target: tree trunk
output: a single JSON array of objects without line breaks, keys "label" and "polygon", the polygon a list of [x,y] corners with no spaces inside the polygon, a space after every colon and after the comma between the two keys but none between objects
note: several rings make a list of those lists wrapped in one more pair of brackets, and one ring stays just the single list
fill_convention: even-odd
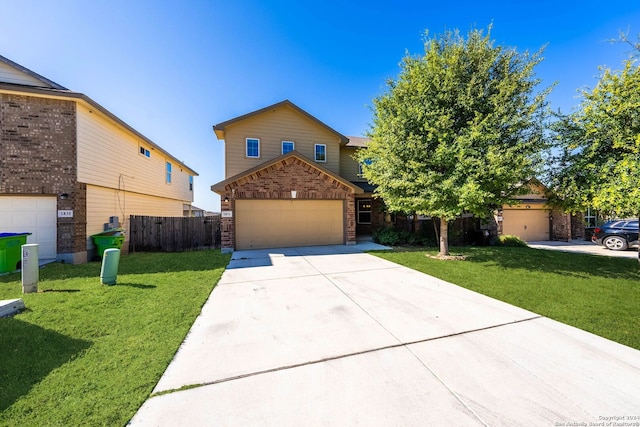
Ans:
[{"label": "tree trunk", "polygon": [[449,255],[448,234],[448,221],[444,218],[440,218],[440,249],[439,256],[445,256]]}]

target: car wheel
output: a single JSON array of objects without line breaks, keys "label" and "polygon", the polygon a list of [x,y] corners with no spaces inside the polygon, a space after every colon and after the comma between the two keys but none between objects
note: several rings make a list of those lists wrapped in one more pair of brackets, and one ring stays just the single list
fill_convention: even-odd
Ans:
[{"label": "car wheel", "polygon": [[603,243],[605,247],[611,250],[620,251],[626,250],[628,246],[626,239],[618,236],[610,236],[604,239]]}]

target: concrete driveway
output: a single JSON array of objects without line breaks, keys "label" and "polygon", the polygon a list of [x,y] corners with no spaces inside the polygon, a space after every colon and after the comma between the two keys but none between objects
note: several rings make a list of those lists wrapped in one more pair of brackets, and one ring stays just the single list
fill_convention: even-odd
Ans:
[{"label": "concrete driveway", "polygon": [[571,423],[607,422],[613,417],[640,416],[640,352],[359,251],[357,247],[331,246],[235,252],[229,265],[175,357],[153,392],[157,393],[145,403],[130,423],[134,426],[234,426],[363,425],[367,426],[482,425],[527,425],[556,426]]},{"label": "concrete driveway", "polygon": [[527,246],[538,249],[553,250],[568,252],[581,253],[603,256],[638,259],[638,251],[634,249],[623,251],[613,251],[601,246],[588,241],[578,240],[573,240],[568,242],[558,241],[545,241],[529,242]]}]

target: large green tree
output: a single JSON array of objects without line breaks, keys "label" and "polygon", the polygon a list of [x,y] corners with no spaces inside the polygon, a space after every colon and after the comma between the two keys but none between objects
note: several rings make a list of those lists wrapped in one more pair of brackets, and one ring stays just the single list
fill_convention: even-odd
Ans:
[{"label": "large green tree", "polygon": [[640,217],[640,67],[633,55],[624,62],[621,70],[614,71],[608,68],[602,68],[599,81],[593,90],[583,90],[581,103],[574,113],[561,118],[555,125],[562,154],[558,165],[551,177],[565,206],[576,211],[591,207],[612,217]]},{"label": "large green tree", "polygon": [[523,183],[535,175],[545,143],[543,128],[545,99],[550,89],[536,91],[539,81],[534,74],[534,67],[542,60],[541,52],[530,54],[494,45],[488,29],[486,36],[482,30],[472,30],[464,38],[457,30],[434,37],[425,36],[424,55],[414,56],[407,54],[401,63],[401,71],[398,77],[387,82],[387,91],[373,101],[373,122],[368,136],[371,140],[366,151],[362,150],[356,155],[363,166],[364,177],[377,186],[376,193],[391,211],[415,213],[440,218],[440,255],[448,255],[447,222],[466,212],[485,218],[496,208],[513,201],[513,197],[521,191]]},{"label": "large green tree", "polygon": [[604,69],[599,82],[593,90],[582,91],[583,98],[579,108],[572,114],[563,118],[555,125],[562,150],[561,162],[554,175],[555,187],[562,196],[567,207],[580,210],[590,206],[611,216],[638,216],[640,212],[640,68],[633,60],[626,60],[622,70],[618,71]]}]

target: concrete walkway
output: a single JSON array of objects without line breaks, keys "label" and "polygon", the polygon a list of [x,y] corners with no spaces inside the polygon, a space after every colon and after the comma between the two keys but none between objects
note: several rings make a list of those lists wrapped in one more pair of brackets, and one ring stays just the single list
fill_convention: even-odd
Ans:
[{"label": "concrete walkway", "polygon": [[154,392],[131,421],[132,426],[272,426],[326,425],[330,426],[521,425],[557,426],[572,423],[604,422],[610,416],[640,416],[640,352],[398,265],[346,246],[318,247],[234,252],[233,258]]}]

